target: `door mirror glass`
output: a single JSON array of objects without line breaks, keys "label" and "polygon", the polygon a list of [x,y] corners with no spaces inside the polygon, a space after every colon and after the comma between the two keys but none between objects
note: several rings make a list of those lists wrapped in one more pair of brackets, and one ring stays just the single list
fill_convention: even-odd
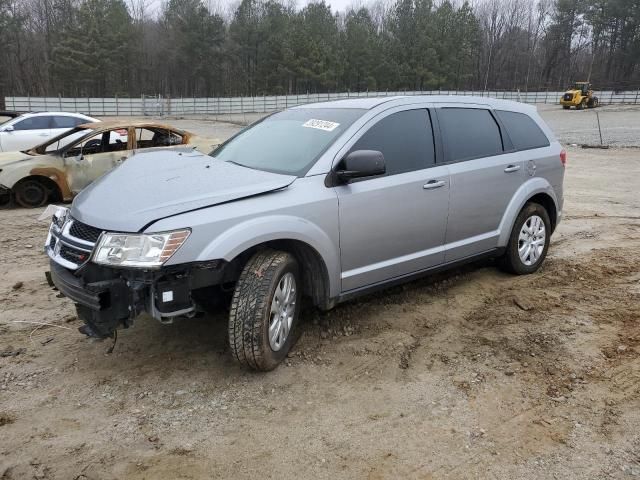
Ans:
[{"label": "door mirror glass", "polygon": [[347,182],[352,179],[381,175],[385,174],[386,170],[384,156],[380,151],[372,150],[357,150],[348,154],[340,163],[336,173],[337,177],[342,181]]}]

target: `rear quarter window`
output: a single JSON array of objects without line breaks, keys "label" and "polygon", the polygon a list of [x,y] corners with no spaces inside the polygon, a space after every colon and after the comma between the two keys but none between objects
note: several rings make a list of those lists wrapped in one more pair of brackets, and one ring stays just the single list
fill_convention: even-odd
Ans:
[{"label": "rear quarter window", "polygon": [[527,115],[522,113],[516,112],[496,110],[495,112],[504,126],[516,150],[525,150],[546,147],[550,145],[549,140],[534,120]]},{"label": "rear quarter window", "polygon": [[489,110],[469,108],[446,108],[439,109],[438,117],[442,132],[442,136],[448,161],[459,161],[496,155],[503,153],[503,144],[499,127]]}]

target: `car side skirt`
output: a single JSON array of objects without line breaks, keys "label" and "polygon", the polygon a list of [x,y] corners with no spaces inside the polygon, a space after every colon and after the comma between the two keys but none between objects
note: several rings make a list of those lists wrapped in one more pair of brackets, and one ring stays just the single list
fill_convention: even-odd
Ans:
[{"label": "car side skirt", "polygon": [[432,267],[380,282],[355,289],[344,292],[332,303],[334,304],[342,303],[367,294],[399,285],[430,275],[455,268],[463,265],[484,259],[499,257],[505,252],[506,247],[497,247],[484,252]]}]

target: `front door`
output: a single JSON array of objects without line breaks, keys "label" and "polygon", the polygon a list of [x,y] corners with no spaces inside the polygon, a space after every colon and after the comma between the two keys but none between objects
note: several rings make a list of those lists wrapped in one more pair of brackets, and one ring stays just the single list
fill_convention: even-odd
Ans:
[{"label": "front door", "polygon": [[128,148],[126,137],[121,136],[119,129],[113,131],[103,131],[84,139],[70,148],[64,153],[67,176],[70,187],[74,195],[78,193],[96,179],[119,165],[133,154]]},{"label": "front door", "polygon": [[39,145],[43,143],[50,138],[50,121],[51,117],[39,115],[39,116],[28,117],[11,124],[13,131],[4,131],[0,132],[0,142],[2,151],[6,152],[21,151],[29,149]]},{"label": "front door", "polygon": [[345,292],[410,274],[441,264],[444,260],[443,247],[448,212],[449,178],[447,166],[436,166],[433,135],[429,113],[425,108],[392,113],[377,121],[357,140],[350,150],[377,150],[383,153],[387,170],[385,175],[356,181],[336,187],[339,203],[340,241],[342,280],[342,291]]}]

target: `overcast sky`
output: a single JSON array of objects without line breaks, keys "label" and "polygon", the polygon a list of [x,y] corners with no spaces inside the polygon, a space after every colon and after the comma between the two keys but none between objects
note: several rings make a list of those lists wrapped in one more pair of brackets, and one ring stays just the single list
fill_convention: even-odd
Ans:
[{"label": "overcast sky", "polygon": [[[203,0],[204,5],[210,5],[212,11],[224,12],[230,14],[240,2],[240,0]],[[325,0],[331,7],[333,12],[343,11],[352,6],[359,6],[367,4],[367,0]],[[147,10],[149,12],[159,11],[162,4],[163,4],[163,0],[146,0]],[[314,0],[294,0],[299,10]],[[141,0],[124,0],[131,4],[139,3]],[[284,0],[283,3],[289,3],[289,0]]]}]

